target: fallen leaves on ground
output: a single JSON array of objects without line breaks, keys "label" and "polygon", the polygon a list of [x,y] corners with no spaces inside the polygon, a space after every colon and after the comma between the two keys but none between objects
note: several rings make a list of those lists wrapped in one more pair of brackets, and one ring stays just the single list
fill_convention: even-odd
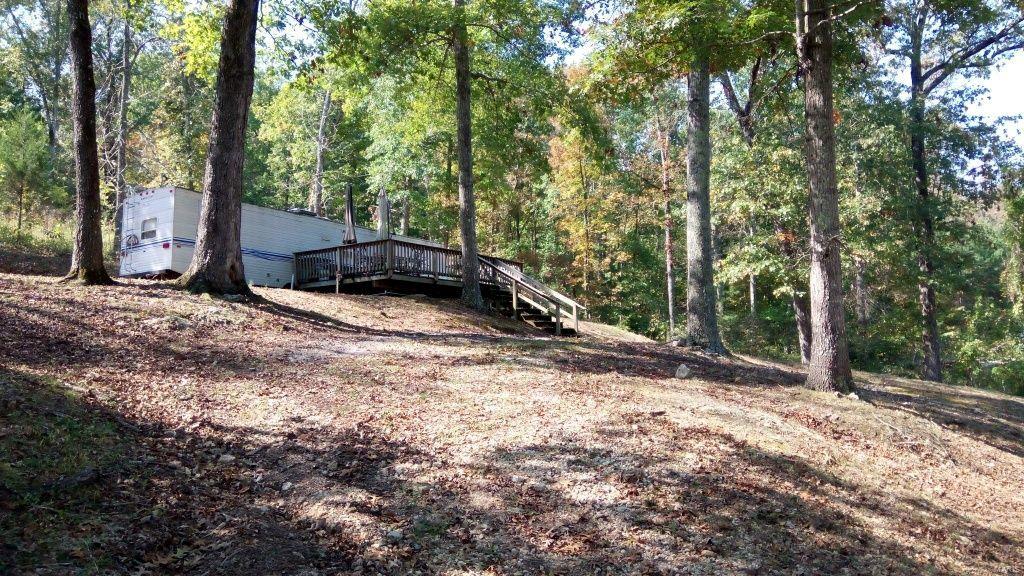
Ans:
[{"label": "fallen leaves on ground", "polygon": [[[1024,440],[1024,406],[1019,399],[978,391],[861,374],[858,400],[804,390],[799,370],[754,359],[710,357],[624,335],[611,328],[585,323],[581,339],[551,339],[519,323],[473,313],[450,301],[426,298],[320,294],[260,289],[258,299],[234,302],[189,295],[154,282],[132,281],[105,288],[68,287],[42,277],[0,275],[0,450],[0,570],[17,574],[712,574],[1018,574],[1024,571]],[[682,362],[692,371],[686,379],[673,378]]]}]

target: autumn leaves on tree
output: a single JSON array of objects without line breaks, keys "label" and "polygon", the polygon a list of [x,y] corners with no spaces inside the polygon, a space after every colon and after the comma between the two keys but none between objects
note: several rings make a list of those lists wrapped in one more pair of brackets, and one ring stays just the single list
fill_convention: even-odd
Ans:
[{"label": "autumn leaves on tree", "polygon": [[[21,221],[43,196],[40,171],[69,172],[74,159],[76,221],[75,254],[70,279],[104,283],[100,219],[120,222],[119,209],[130,183],[202,187],[203,209],[194,259],[179,283],[195,291],[247,293],[239,240],[241,201],[281,208],[302,205],[321,216],[339,218],[341,190],[351,184],[358,205],[366,206],[385,187],[396,201],[400,230],[461,249],[464,266],[463,302],[483,309],[476,261],[480,251],[524,261],[529,271],[585,301],[594,316],[664,340],[678,340],[711,353],[761,352],[808,363],[809,387],[848,390],[851,356],[858,368],[916,371],[928,379],[978,380],[1004,370],[984,371],[978,339],[1017,351],[1010,337],[1019,321],[1019,246],[1012,225],[986,227],[989,208],[1017,215],[1018,162],[992,127],[974,123],[963,110],[977,92],[968,82],[1024,46],[1020,7],[961,0],[951,3],[872,3],[631,0],[614,6],[539,1],[377,0],[357,6],[316,1],[263,6],[248,0],[205,6],[118,0],[102,4],[65,0],[41,0],[39,7],[4,5],[5,41],[18,51],[0,66],[20,71],[17,81],[0,81],[0,102],[17,102],[18,82],[31,87],[36,110],[0,108],[0,141],[33,140],[0,167],[5,192]],[[34,10],[47,29],[31,31],[24,13]],[[70,114],[60,113],[62,90],[73,96]],[[955,239],[968,231],[976,244],[962,246]],[[265,28],[268,49],[256,51]]]}]

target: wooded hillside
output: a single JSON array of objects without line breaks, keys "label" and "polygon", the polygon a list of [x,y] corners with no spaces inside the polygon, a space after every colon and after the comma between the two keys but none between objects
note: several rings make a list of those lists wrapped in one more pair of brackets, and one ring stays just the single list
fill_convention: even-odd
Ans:
[{"label": "wooded hillside", "polygon": [[[5,319],[0,359],[0,572],[48,574],[596,574],[768,574],[1009,575],[1024,570],[1024,448],[1024,401],[1000,394],[887,376],[857,374],[855,397],[807,391],[798,368],[743,358],[726,359],[669,347],[585,322],[581,339],[542,338],[524,325],[426,297],[337,296],[258,288],[259,304],[195,296],[158,283],[131,280],[115,287],[68,287],[43,277],[0,274],[0,317]],[[691,369],[686,378],[675,377],[681,362]]]}]

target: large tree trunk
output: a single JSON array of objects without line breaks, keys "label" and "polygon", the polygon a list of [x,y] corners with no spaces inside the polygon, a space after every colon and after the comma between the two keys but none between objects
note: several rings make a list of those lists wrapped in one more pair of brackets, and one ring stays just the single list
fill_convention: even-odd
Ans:
[{"label": "large tree trunk", "polygon": [[688,76],[687,184],[687,343],[717,353],[726,353],[719,333],[713,272],[713,261],[710,198],[710,169],[711,159],[709,93],[710,76],[708,58],[704,56],[696,59]]},{"label": "large tree trunk", "polygon": [[479,281],[479,270],[472,160],[470,60],[467,29],[463,7],[465,0],[453,0],[457,19],[454,27],[452,46],[455,60],[458,179],[460,210],[460,228],[463,265],[463,282],[462,301],[470,307],[479,310],[483,310],[483,302]]},{"label": "large tree trunk", "polygon": [[838,197],[835,169],[835,148],[832,83],[832,44],[829,0],[802,0],[797,16],[798,49],[805,86],[805,112],[807,128],[805,147],[810,195],[811,268],[810,287],[812,340],[810,364],[806,384],[810,388],[823,391],[848,391],[852,385],[843,303],[840,251],[841,244]]},{"label": "large tree trunk", "polygon": [[660,156],[661,188],[663,202],[665,266],[666,290],[669,328],[668,335],[670,339],[675,337],[675,326],[676,322],[675,307],[675,273],[673,239],[673,227],[670,179],[669,148],[668,136],[661,124],[660,116],[655,116],[656,135],[658,142]]},{"label": "large tree trunk", "polygon": [[[132,36],[130,21],[126,12],[123,31],[122,54],[122,74],[119,99],[117,139],[116,144],[115,201],[114,222],[114,245],[120,250],[122,234],[123,204],[126,196],[126,183],[125,174],[127,163],[127,149],[128,129],[127,114],[133,63],[131,54]],[[126,8],[131,9],[130,1]]]},{"label": "large tree trunk", "polygon": [[255,40],[259,0],[231,0],[224,20],[214,108],[212,118],[203,188],[203,200],[195,249],[191,264],[179,280],[179,284],[194,292],[231,293],[250,293],[245,279],[240,242],[242,187],[245,135],[254,82]]},{"label": "large tree trunk", "polygon": [[326,139],[326,129],[331,107],[331,90],[325,90],[323,97],[316,143],[316,164],[307,208],[318,216],[324,216],[325,212],[323,193],[324,156],[327,144]]},{"label": "large tree trunk", "polygon": [[64,279],[89,284],[106,284],[113,283],[103,265],[101,222],[100,177],[96,125],[95,84],[92,53],[92,37],[88,9],[88,0],[67,0],[67,8],[70,21],[70,50],[74,81],[72,104],[72,114],[74,129],[74,151],[76,200],[74,244],[70,271]]},{"label": "large tree trunk", "polygon": [[917,219],[914,225],[918,244],[918,253],[917,257],[920,276],[918,287],[920,308],[922,319],[922,340],[924,357],[921,378],[938,382],[942,380],[940,340],[936,312],[936,299],[934,285],[934,263],[933,259],[934,231],[926,156],[925,131],[925,99],[921,55],[921,32],[914,33],[911,61],[911,145],[912,161],[918,198],[917,209]]}]

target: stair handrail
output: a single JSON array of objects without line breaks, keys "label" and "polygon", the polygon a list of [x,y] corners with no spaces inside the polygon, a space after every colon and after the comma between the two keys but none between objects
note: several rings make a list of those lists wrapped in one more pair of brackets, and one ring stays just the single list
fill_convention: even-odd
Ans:
[{"label": "stair handrail", "polygon": [[[562,335],[563,317],[569,318],[572,322],[574,331],[579,334],[579,309],[584,307],[576,301],[549,288],[538,281],[510,267],[500,265],[487,257],[479,256],[480,263],[493,269],[497,273],[511,280],[513,308],[517,308],[518,299],[521,299],[534,306],[547,312],[554,319],[556,335]],[[545,300],[547,304],[535,301],[519,292],[519,286]]]},{"label": "stair handrail", "polygon": [[587,310],[587,307],[567,296],[553,289],[532,277],[512,267],[508,266],[503,262],[495,260],[490,257],[481,255],[478,259],[490,265],[496,270],[512,280],[518,281],[544,296],[550,299],[560,301],[561,303],[570,307],[574,306],[579,309]]}]

